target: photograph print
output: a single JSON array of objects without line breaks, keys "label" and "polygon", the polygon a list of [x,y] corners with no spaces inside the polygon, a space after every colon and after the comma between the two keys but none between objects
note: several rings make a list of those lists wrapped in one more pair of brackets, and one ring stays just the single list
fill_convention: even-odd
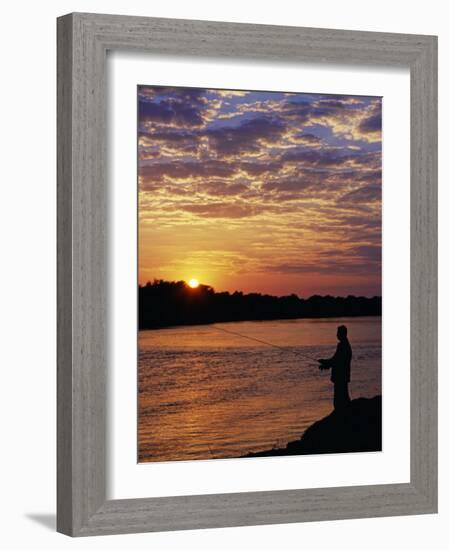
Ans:
[{"label": "photograph print", "polygon": [[138,137],[138,446],[138,463],[382,451],[381,423],[382,361],[381,301],[382,291],[382,101],[381,97],[173,87],[142,85],[137,87]]}]

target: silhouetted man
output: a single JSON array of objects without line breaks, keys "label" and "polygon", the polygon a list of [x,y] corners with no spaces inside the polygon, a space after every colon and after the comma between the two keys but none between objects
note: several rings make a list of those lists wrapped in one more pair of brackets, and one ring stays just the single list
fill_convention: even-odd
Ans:
[{"label": "silhouetted man", "polygon": [[320,364],[319,368],[322,370],[331,368],[331,380],[334,384],[334,410],[340,410],[350,403],[350,399],[348,389],[348,384],[350,381],[350,370],[352,355],[352,351],[351,346],[347,337],[347,327],[342,325],[337,328],[337,338],[339,341],[335,353],[332,358],[317,360]]}]

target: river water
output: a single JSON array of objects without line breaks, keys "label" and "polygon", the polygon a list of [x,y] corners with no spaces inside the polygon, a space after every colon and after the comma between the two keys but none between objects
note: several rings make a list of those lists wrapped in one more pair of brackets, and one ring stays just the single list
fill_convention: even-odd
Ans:
[{"label": "river water", "polygon": [[[307,427],[332,411],[333,386],[330,380],[330,371],[320,371],[314,358],[331,357],[336,347],[336,326],[346,324],[353,351],[350,391],[351,398],[381,395],[381,317],[364,318],[318,319],[243,322],[139,331],[138,393],[138,462],[204,459],[237,457],[250,453],[285,446],[287,442],[300,438]],[[284,348],[280,349],[245,338],[241,335],[265,341]]]}]

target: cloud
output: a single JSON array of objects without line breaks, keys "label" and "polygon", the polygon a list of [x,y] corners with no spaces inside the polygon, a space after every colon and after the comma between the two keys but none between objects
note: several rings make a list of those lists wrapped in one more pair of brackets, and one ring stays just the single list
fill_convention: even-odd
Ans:
[{"label": "cloud", "polygon": [[161,155],[170,156],[174,154],[180,156],[197,155],[200,145],[200,138],[196,133],[189,131],[173,129],[166,129],[162,130],[157,130],[150,132],[140,132],[138,140],[139,146],[139,158],[142,160],[150,152],[158,151]]},{"label": "cloud", "polygon": [[337,273],[356,274],[378,274],[380,268],[381,254],[381,245],[360,245],[347,248],[323,248],[317,252],[312,259],[306,258],[300,261],[280,263],[276,263],[266,266],[266,271],[270,272],[285,273],[326,273],[333,274]]},{"label": "cloud", "polygon": [[225,180],[215,180],[217,181],[203,182],[199,183],[196,190],[200,193],[204,193],[214,197],[219,196],[239,197],[246,194],[249,189],[248,185],[241,183],[230,183]]},{"label": "cloud", "polygon": [[339,258],[332,260],[326,260],[318,259],[313,262],[306,261],[297,263],[284,263],[267,266],[266,271],[281,274],[332,274],[330,275],[340,274],[353,275],[361,273],[367,275],[373,272],[367,268],[366,262],[354,260],[349,260],[346,258]]},{"label": "cloud", "polygon": [[199,161],[180,161],[176,160],[171,162],[151,162],[140,167],[139,174],[142,179],[143,185],[148,181],[161,181],[164,177],[175,180],[187,180],[200,177],[204,178],[232,176],[236,171],[236,167],[230,164],[215,160]]},{"label": "cloud", "polygon": [[233,126],[225,126],[217,128],[212,128],[202,134],[208,137],[211,149],[219,155],[234,155],[249,152],[254,152],[259,150],[262,146],[262,142],[267,144],[274,143],[282,134],[285,129],[285,124],[276,118],[272,117],[256,117]]},{"label": "cloud", "polygon": [[184,204],[178,208],[183,210],[203,217],[220,218],[241,218],[253,216],[259,214],[263,211],[263,207],[244,203],[214,202],[216,203],[196,204]]},{"label": "cloud", "polygon": [[380,128],[379,124],[381,105],[381,100],[377,98],[367,101],[358,100],[354,98],[334,98],[321,96],[314,100],[298,102],[294,99],[284,102],[283,111],[284,116],[295,121],[305,128],[319,125],[327,127],[334,135],[347,139],[374,142],[380,140]]},{"label": "cloud", "polygon": [[340,198],[340,202],[353,203],[364,203],[374,201],[381,201],[381,188],[379,184],[370,184],[372,185],[367,185],[354,190],[344,195]]},{"label": "cloud", "polygon": [[204,94],[203,90],[183,88],[166,88],[162,87],[151,90],[145,87],[139,87],[138,115],[139,119],[139,124],[144,127],[160,124],[178,127],[197,127],[203,125],[203,118],[202,113],[205,103]]},{"label": "cloud", "polygon": [[378,112],[361,121],[359,128],[359,132],[365,133],[380,132],[382,125],[381,113]]},{"label": "cloud", "polygon": [[247,91],[237,90],[214,90],[214,95],[215,93],[218,97],[227,98],[243,97],[248,95],[252,92]]},{"label": "cloud", "polygon": [[148,123],[153,124],[159,122],[168,125],[202,126],[203,121],[200,110],[192,106],[185,105],[181,102],[170,100],[157,102],[147,101],[139,101],[139,119],[143,124]]},{"label": "cloud", "polygon": [[237,160],[236,167],[241,171],[245,172],[251,176],[259,176],[266,173],[275,172],[279,171],[282,167],[282,161],[277,159],[270,159],[260,162],[253,162],[249,161],[245,162],[238,162]]},{"label": "cloud", "polygon": [[295,177],[279,178],[275,178],[264,183],[263,189],[267,191],[275,191],[282,194],[288,193],[290,197],[307,196],[306,191],[310,190],[316,183],[316,178],[299,175]]},{"label": "cloud", "polygon": [[373,262],[380,262],[381,260],[382,251],[380,246],[365,245],[361,245],[352,249],[352,252],[357,256]]},{"label": "cloud", "polygon": [[284,162],[295,163],[303,163],[309,166],[338,166],[346,163],[350,160],[360,160],[361,156],[356,153],[347,153],[343,152],[339,149],[330,149],[318,150],[312,149],[299,149],[287,152],[283,157]]}]

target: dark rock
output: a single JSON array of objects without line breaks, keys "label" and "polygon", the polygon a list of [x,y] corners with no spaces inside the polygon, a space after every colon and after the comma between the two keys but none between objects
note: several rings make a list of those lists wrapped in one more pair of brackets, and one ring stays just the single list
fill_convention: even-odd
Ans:
[{"label": "dark rock", "polygon": [[377,396],[371,399],[363,398],[355,399],[342,411],[334,411],[326,417],[316,422],[307,429],[300,440],[290,442],[286,448],[271,450],[248,454],[247,457],[280,456],[311,454],[380,451],[382,446],[382,428],[381,397]]}]

